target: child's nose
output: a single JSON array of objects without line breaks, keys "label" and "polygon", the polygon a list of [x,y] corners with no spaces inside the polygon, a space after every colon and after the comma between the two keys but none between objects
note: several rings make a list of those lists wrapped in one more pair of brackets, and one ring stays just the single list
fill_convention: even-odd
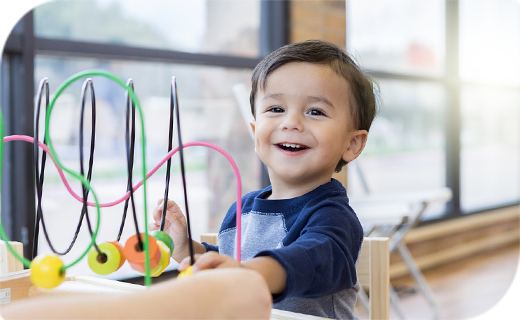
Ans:
[{"label": "child's nose", "polygon": [[298,114],[293,112],[287,112],[284,120],[282,124],[282,130],[290,130],[288,131],[294,130],[303,131],[303,123],[301,115]]}]

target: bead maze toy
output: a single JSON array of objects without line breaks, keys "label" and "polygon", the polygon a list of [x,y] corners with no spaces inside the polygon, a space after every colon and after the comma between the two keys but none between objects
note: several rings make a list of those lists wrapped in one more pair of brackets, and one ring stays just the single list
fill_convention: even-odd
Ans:
[{"label": "bead maze toy", "polygon": [[[106,275],[116,271],[127,261],[132,268],[144,275],[146,287],[151,285],[151,277],[158,277],[169,265],[174,244],[169,235],[163,231],[164,225],[170,179],[171,157],[179,151],[188,235],[190,247],[191,264],[194,263],[191,231],[186,188],[183,148],[194,146],[210,147],[225,156],[232,166],[237,179],[237,247],[236,258],[240,262],[241,210],[241,180],[238,168],[230,155],[218,146],[205,142],[182,143],[176,79],[172,77],[170,97],[170,112],[168,154],[152,169],[147,173],[145,132],[142,109],[139,100],[134,92],[134,85],[131,79],[126,82],[114,75],[101,70],[90,70],[75,74],[58,87],[51,101],[50,98],[48,81],[45,77],[40,83],[37,95],[35,129],[34,137],[15,135],[5,137],[3,119],[0,113],[0,181],[3,150],[3,143],[18,140],[34,143],[34,163],[37,200],[35,238],[32,262],[23,257],[20,250],[8,240],[0,219],[0,235],[9,253],[30,270],[30,279],[38,288],[53,289],[60,285],[66,279],[66,270],[86,257],[91,270],[100,275]],[[96,194],[91,185],[92,169],[94,160],[96,113],[94,86],[91,76],[102,76],[115,82],[127,92],[125,145],[126,151],[128,176],[126,193],[121,199],[107,203],[100,203]],[[50,241],[46,227],[41,203],[45,167],[47,156],[52,160],[66,188],[73,197],[82,203],[81,216],[72,242],[64,252],[57,252]],[[81,98],[79,146],[80,152],[80,172],[76,172],[62,164],[55,150],[49,131],[50,119],[54,105],[64,90],[74,82],[87,77],[83,84]],[[160,229],[149,233],[145,225],[144,232],[140,232],[133,195],[141,186],[144,197],[143,219],[147,222],[147,209],[146,180],[158,170],[167,161],[165,189]],[[113,206],[124,202],[124,211],[119,233],[115,240],[98,244],[97,237],[100,226],[101,208]],[[74,245],[84,218],[92,240],[80,256],[71,263],[64,265],[59,256],[67,254]],[[89,89],[91,98],[92,124],[89,163],[86,175],[84,168],[83,141],[84,111]],[[136,129],[136,111],[140,122],[141,134],[142,179],[134,186],[132,177]],[[133,215],[135,234],[126,240],[123,246],[120,242],[129,206]],[[37,243],[40,222],[46,240],[54,254],[37,255]],[[45,131],[43,141],[39,141],[39,121],[42,99],[45,94]],[[64,171],[82,184],[81,195],[75,194],[65,176]],[[172,148],[174,118],[176,120],[178,147]],[[97,218],[95,225],[90,222],[89,207],[94,208]],[[188,269],[179,276],[188,276],[192,272]],[[43,150],[40,163],[39,148]],[[93,201],[88,201],[89,195]]]},{"label": "bead maze toy", "polygon": [[[68,296],[76,294],[121,294],[145,290],[151,283],[151,277],[158,277],[169,264],[174,245],[169,235],[163,231],[164,226],[170,178],[171,157],[179,151],[186,214],[187,230],[190,246],[191,265],[194,263],[190,220],[187,199],[183,147],[202,146],[216,150],[224,156],[232,166],[237,180],[236,227],[236,260],[241,262],[241,180],[238,168],[231,156],[218,146],[203,141],[183,143],[181,137],[178,99],[175,77],[172,77],[170,97],[170,113],[168,153],[157,165],[147,172],[145,147],[146,149],[143,115],[139,100],[134,92],[133,80],[125,82],[114,75],[101,70],[90,70],[75,74],[58,87],[51,101],[50,98],[48,81],[45,77],[40,83],[37,95],[35,129],[34,137],[18,135],[4,136],[4,122],[0,111],[0,182],[1,179],[4,143],[17,140],[34,143],[34,157],[35,179],[37,202],[36,215],[37,227],[41,223],[44,236],[54,254],[37,255],[37,241],[39,234],[39,227],[35,228],[33,257],[32,261],[23,257],[22,244],[8,239],[0,219],[0,305],[13,301],[41,296]],[[93,156],[95,145],[95,123],[96,113],[94,87],[91,76],[102,76],[114,81],[127,92],[126,124],[125,142],[128,174],[126,195],[117,200],[101,204],[91,184]],[[59,252],[52,246],[46,229],[42,205],[42,193],[47,155],[55,166],[62,181],[68,192],[78,201],[82,203],[81,215],[73,240],[65,251]],[[76,172],[64,166],[56,153],[49,132],[49,123],[53,108],[61,93],[72,83],[82,78],[87,78],[83,84],[81,97],[80,130],[79,140],[80,150],[80,172]],[[144,198],[143,218],[147,222],[146,180],[167,162],[165,189],[160,229],[149,233],[146,227],[140,232],[137,220],[137,215],[133,194],[142,187]],[[119,269],[126,261],[135,270],[143,274],[145,286],[88,276],[66,277],[66,270],[86,257],[91,270],[100,275],[107,275]],[[116,239],[98,244],[97,237],[100,226],[101,208],[114,206],[124,201],[124,211],[119,233]],[[92,128],[89,161],[86,176],[83,164],[83,130],[86,95],[90,88],[92,108]],[[86,248],[72,263],[65,265],[58,256],[68,254],[75,243],[84,218],[92,240]],[[141,134],[142,179],[134,185],[132,174],[134,159],[136,110],[140,120]],[[123,228],[129,206],[131,209],[136,233],[128,238],[123,246],[120,242]],[[273,309],[270,319],[322,319],[314,316]],[[43,95],[45,95],[45,131],[43,141],[39,141],[39,120]],[[82,184],[81,195],[75,194],[65,176],[65,172]],[[172,147],[174,121],[176,117],[178,144],[177,148]],[[97,220],[94,226],[90,222],[88,207],[95,208]],[[202,240],[215,245],[217,240],[215,235],[205,235]],[[186,277],[191,275],[191,267],[180,273],[178,277]],[[40,164],[39,149],[43,151]],[[87,201],[90,195],[93,201]],[[30,270],[23,270],[24,266]]]}]

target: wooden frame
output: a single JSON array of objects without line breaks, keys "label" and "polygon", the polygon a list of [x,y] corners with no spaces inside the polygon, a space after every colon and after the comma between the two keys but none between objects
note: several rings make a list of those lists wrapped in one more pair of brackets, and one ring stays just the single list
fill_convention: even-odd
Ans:
[{"label": "wooden frame", "polygon": [[385,237],[365,237],[362,246],[360,254],[359,261],[357,268],[358,280],[363,287],[367,288],[370,296],[369,303],[369,319],[389,319],[390,284],[389,259],[389,238]]}]

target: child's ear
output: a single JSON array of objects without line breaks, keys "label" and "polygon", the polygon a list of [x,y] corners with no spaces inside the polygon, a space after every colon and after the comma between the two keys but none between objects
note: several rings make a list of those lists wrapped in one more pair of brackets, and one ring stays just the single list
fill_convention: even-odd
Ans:
[{"label": "child's ear", "polygon": [[256,127],[255,126],[255,122],[254,120],[250,122],[251,129],[252,131],[254,141],[255,139],[254,148],[256,154],[256,146],[255,131]]},{"label": "child's ear", "polygon": [[356,130],[348,134],[348,138],[349,140],[345,150],[342,157],[346,162],[351,162],[359,156],[363,150],[366,144],[368,133],[366,130]]},{"label": "child's ear", "polygon": [[255,133],[255,121],[251,121],[250,124],[253,135],[254,137]]}]

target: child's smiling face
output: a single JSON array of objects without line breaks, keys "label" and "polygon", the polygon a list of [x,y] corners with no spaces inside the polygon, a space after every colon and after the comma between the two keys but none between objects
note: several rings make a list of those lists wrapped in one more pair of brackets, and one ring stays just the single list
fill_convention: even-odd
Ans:
[{"label": "child's smiling face", "polygon": [[[271,182],[281,182],[285,184],[298,184],[316,181],[322,184],[329,181],[339,160],[351,161],[358,155],[352,156],[352,140],[358,131],[353,128],[349,83],[328,66],[303,62],[291,62],[277,68],[268,76],[264,90],[260,89],[255,101],[256,117],[252,125],[255,138],[255,150],[261,159],[269,169]],[[365,133],[363,143],[366,139]]]}]

